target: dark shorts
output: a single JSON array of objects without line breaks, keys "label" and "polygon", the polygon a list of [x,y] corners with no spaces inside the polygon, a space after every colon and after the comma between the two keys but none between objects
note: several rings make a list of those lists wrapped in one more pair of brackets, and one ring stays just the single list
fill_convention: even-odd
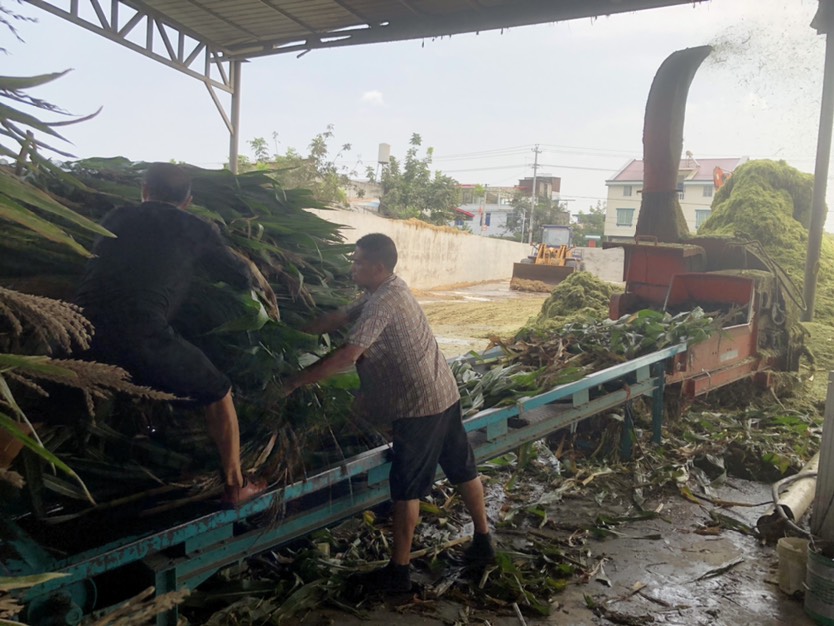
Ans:
[{"label": "dark shorts", "polygon": [[450,482],[456,485],[475,479],[478,475],[473,451],[462,423],[460,402],[456,402],[442,413],[423,417],[398,419],[393,422],[393,458],[389,477],[391,500],[398,501],[420,499],[430,493],[438,463]]},{"label": "dark shorts", "polygon": [[185,404],[192,407],[206,406],[223,398],[231,388],[230,380],[214,366],[202,351],[177,334],[171,327],[165,329],[141,331],[130,329],[119,334],[103,329],[97,329],[88,358],[117,365],[128,371],[134,383],[177,395],[188,400]]}]

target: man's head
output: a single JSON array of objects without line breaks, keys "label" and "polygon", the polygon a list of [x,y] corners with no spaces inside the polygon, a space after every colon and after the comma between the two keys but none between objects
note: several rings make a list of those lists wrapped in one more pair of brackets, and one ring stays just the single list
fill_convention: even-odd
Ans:
[{"label": "man's head", "polygon": [[357,241],[353,259],[352,276],[355,283],[360,287],[373,291],[386,279],[392,274],[398,259],[396,245],[390,237],[379,233],[373,233],[362,237]]},{"label": "man's head", "polygon": [[158,162],[150,165],[144,175],[142,186],[142,200],[168,203],[184,209],[191,203],[191,181],[189,175],[180,167],[174,164]]}]

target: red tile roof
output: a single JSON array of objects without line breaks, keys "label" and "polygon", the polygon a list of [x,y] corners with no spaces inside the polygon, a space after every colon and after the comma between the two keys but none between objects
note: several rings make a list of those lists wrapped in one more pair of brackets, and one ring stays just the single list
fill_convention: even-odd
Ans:
[{"label": "red tile roof", "polygon": [[464,215],[469,218],[473,218],[475,214],[466,210],[462,209],[464,208],[457,207],[456,209],[455,207],[455,211]]},{"label": "red tile roof", "polygon": [[[716,166],[727,172],[731,172],[737,167],[746,161],[746,157],[738,158],[717,158],[713,159],[703,158],[681,158],[680,171],[690,171],[684,181],[705,182],[711,182],[713,178],[713,171]],[[614,176],[606,181],[607,183],[620,182],[630,182],[643,183],[643,161],[639,159],[632,159]]]}]

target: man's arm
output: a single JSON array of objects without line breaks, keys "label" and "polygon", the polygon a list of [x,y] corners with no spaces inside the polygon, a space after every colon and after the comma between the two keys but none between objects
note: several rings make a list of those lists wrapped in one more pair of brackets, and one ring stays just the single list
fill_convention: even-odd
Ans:
[{"label": "man's arm", "polygon": [[285,394],[288,395],[301,386],[315,383],[344,371],[354,365],[365,349],[359,346],[348,344],[336,350],[322,360],[304,370],[287,381],[284,385]]},{"label": "man's arm", "polygon": [[302,328],[303,331],[312,334],[320,334],[329,333],[345,326],[349,321],[349,315],[347,310],[337,310],[321,316],[317,318]]},{"label": "man's arm", "polygon": [[364,308],[367,296],[363,296],[345,308],[322,315],[302,328],[303,331],[312,334],[320,334],[329,333],[339,329],[351,323],[356,322]]}]

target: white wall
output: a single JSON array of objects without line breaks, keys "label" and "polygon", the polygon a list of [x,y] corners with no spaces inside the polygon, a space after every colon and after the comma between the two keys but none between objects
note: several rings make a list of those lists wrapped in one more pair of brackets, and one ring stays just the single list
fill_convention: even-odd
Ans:
[{"label": "white wall", "polygon": [[[605,238],[616,237],[634,237],[642,196],[638,191],[642,190],[642,183],[631,184],[632,196],[624,196],[624,190],[625,184],[618,183],[608,185],[608,196],[604,229]],[[710,210],[713,197],[704,195],[705,190],[713,192],[713,182],[684,182],[684,193],[679,202],[690,233],[696,233],[696,212],[700,210]],[[617,208],[634,208],[632,226],[617,226]]]},{"label": "white wall", "polygon": [[529,245],[520,243],[477,236],[463,232],[454,232],[415,225],[398,220],[389,220],[372,214],[338,210],[309,210],[327,221],[346,226],[341,231],[347,242],[353,243],[363,235],[377,232],[387,234],[397,245],[399,257],[396,273],[406,281],[410,287],[424,289],[460,283],[510,279],[514,263],[529,255]]},{"label": "white wall", "polygon": [[582,247],[576,249],[574,253],[582,255],[582,268],[586,271],[603,280],[614,283],[623,283],[624,251],[622,248],[611,248],[607,249],[599,248]]},{"label": "white wall", "polygon": [[[459,214],[457,216],[462,222],[462,228],[463,228],[474,234],[484,236],[504,236],[507,234],[506,230],[507,216],[514,211],[511,205],[505,204],[488,204],[484,205],[475,203],[477,204],[464,204],[459,207],[475,215],[471,219]],[[490,224],[481,226],[481,216],[479,212],[481,208],[484,212],[484,223],[486,220],[486,214],[490,214]]]},{"label": "white wall", "polygon": [[[606,217],[604,227],[604,237],[634,237],[642,196],[637,192],[642,189],[642,183],[629,185],[623,184],[612,184],[608,186],[608,197],[606,207]],[[617,226],[617,209],[629,209],[634,209],[631,226]],[[626,186],[631,186],[631,196],[624,196],[624,190]]]}]

